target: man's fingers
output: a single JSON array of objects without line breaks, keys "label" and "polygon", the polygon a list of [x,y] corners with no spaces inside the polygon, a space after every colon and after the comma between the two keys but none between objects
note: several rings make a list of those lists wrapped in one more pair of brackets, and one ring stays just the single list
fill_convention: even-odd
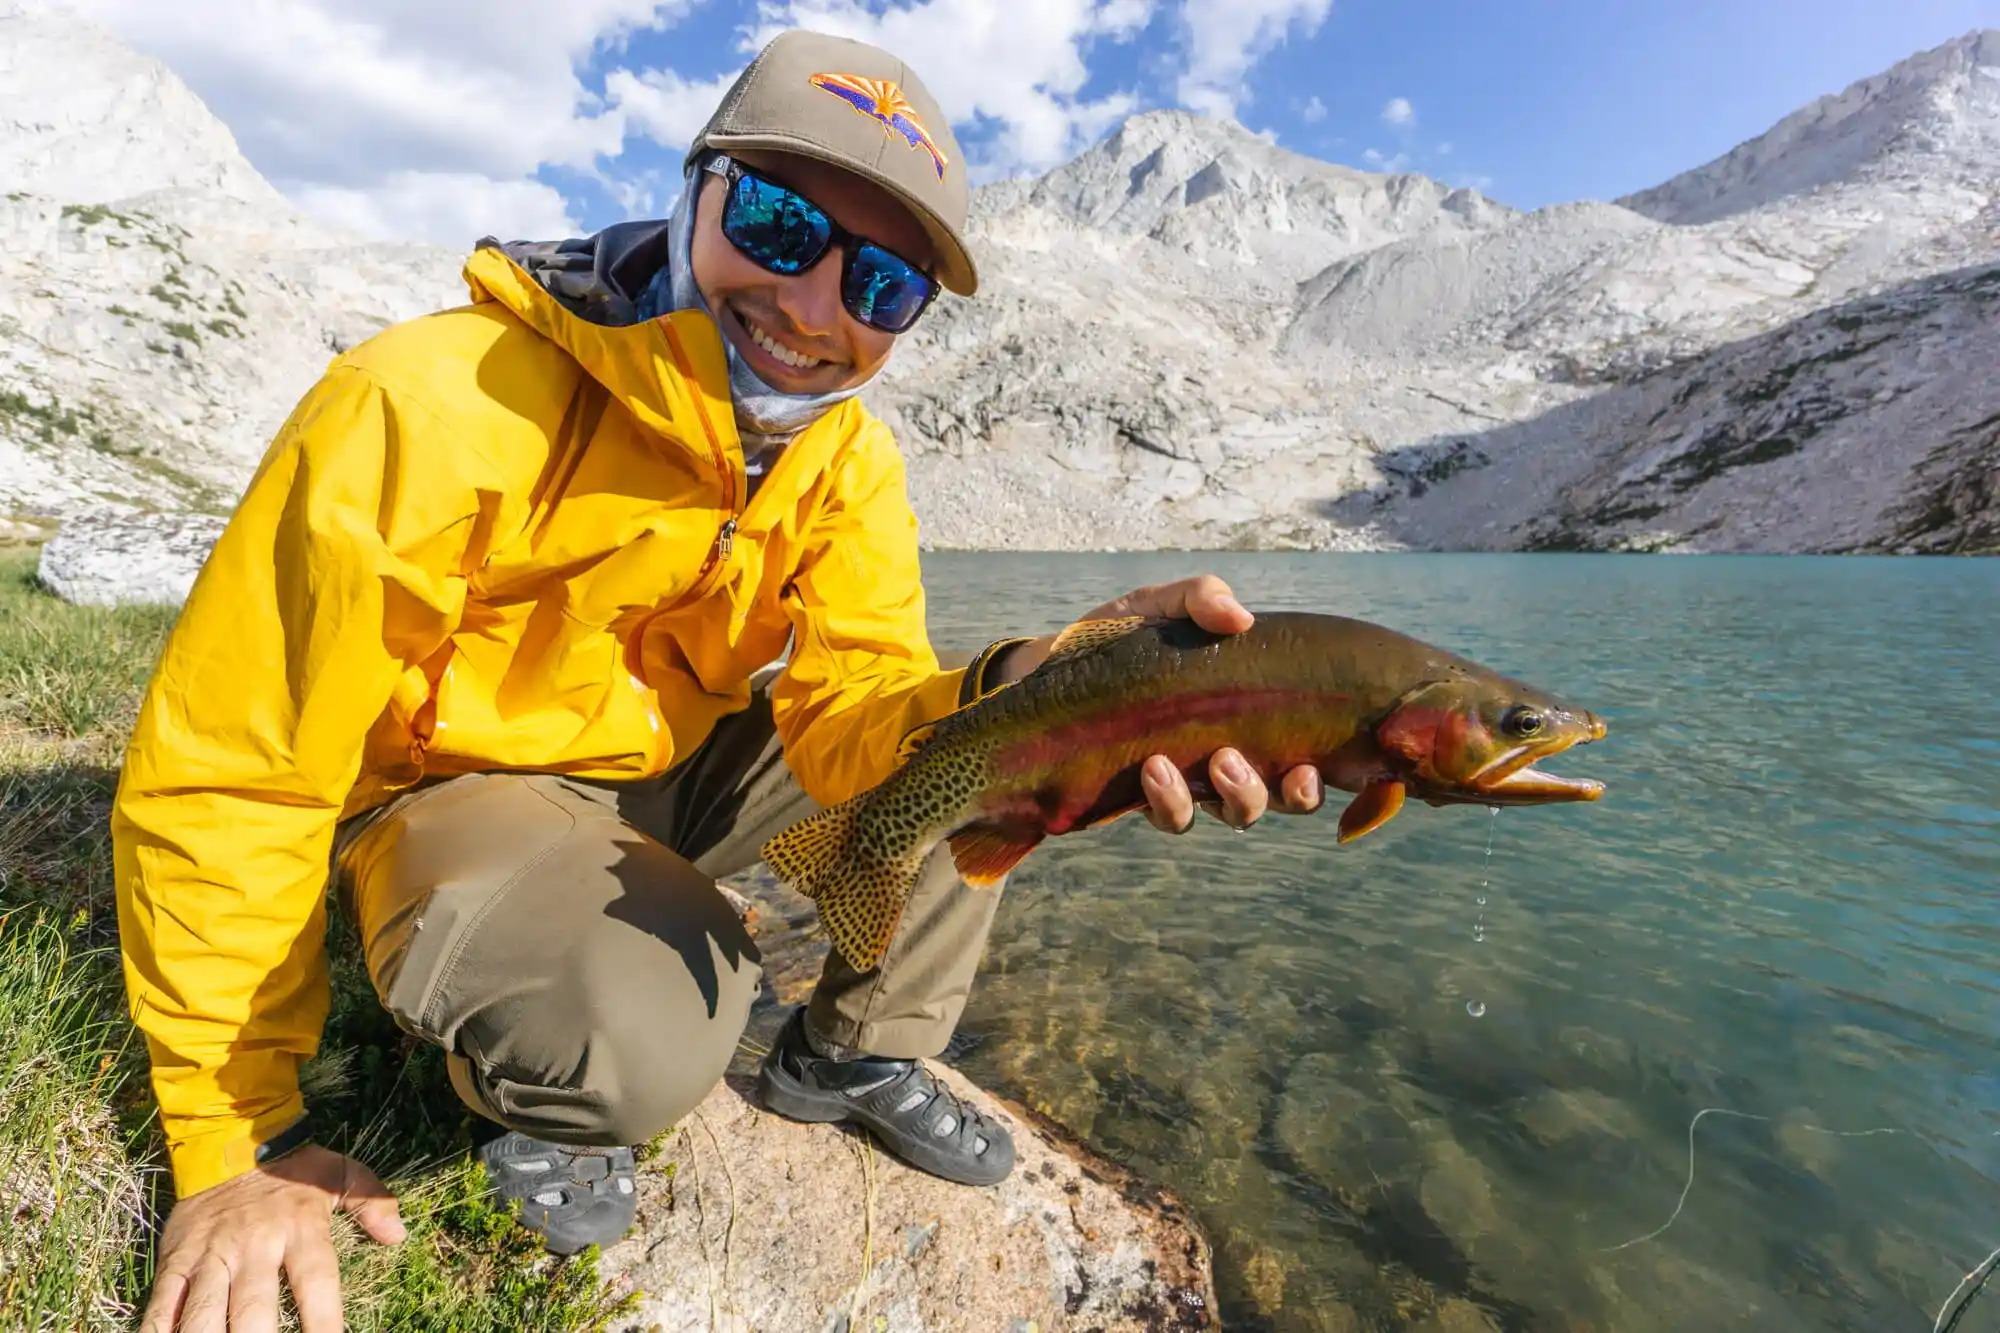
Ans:
[{"label": "man's fingers", "polygon": [[1194,802],[1185,781],[1177,768],[1164,756],[1154,755],[1147,760],[1141,770],[1141,787],[1148,801],[1146,817],[1160,831],[1171,833],[1184,833],[1191,827],[1194,817]]},{"label": "man's fingers", "polygon": [[189,1275],[179,1271],[167,1271],[158,1275],[140,1327],[140,1333],[174,1333],[189,1287]]},{"label": "man's fingers", "polygon": [[[1141,769],[1141,786],[1148,803],[1146,818],[1157,828],[1167,832],[1187,833],[1199,808],[1239,831],[1251,827],[1274,807],[1270,790],[1257,770],[1234,747],[1224,747],[1209,757],[1209,780],[1217,796],[1196,804],[1182,775],[1169,758],[1152,755]],[[1287,814],[1309,814],[1319,809],[1325,800],[1324,783],[1315,767],[1301,764],[1284,773],[1275,808]]]},{"label": "man's fingers", "polygon": [[396,1245],[406,1238],[406,1229],[400,1218],[398,1201],[373,1171],[358,1162],[351,1165],[347,1190],[339,1206],[349,1213],[372,1239],[380,1244]]},{"label": "man's fingers", "polygon": [[1172,583],[1143,587],[1090,611],[1082,619],[1109,619],[1135,615],[1153,618],[1189,618],[1202,627],[1216,633],[1237,633],[1248,629],[1253,621],[1252,614],[1236,600],[1226,583],[1215,575],[1202,575]]},{"label": "man's fingers", "polygon": [[338,1267],[329,1232],[321,1229],[293,1233],[284,1261],[285,1274],[299,1315],[302,1333],[339,1333],[342,1328],[342,1310]]},{"label": "man's fingers", "polygon": [[279,1333],[279,1254],[262,1251],[260,1244],[256,1251],[244,1257],[231,1282],[228,1294],[228,1333]]},{"label": "man's fingers", "polygon": [[1281,786],[1281,799],[1286,813],[1309,814],[1318,810],[1324,801],[1324,785],[1317,769],[1309,765],[1300,765],[1288,771],[1284,776]]},{"label": "man's fingers", "polygon": [[211,1253],[205,1256],[193,1273],[181,1312],[178,1333],[226,1333],[230,1275],[228,1267],[221,1258]]},{"label": "man's fingers", "polygon": [[1253,620],[1250,612],[1239,603],[1224,581],[1214,575],[1204,575],[1173,586],[1182,590],[1182,613],[1210,632],[1225,634],[1239,633],[1249,628]]},{"label": "man's fingers", "polygon": [[1222,821],[1239,830],[1248,828],[1264,815],[1268,807],[1268,791],[1262,779],[1236,749],[1224,748],[1212,754],[1209,765],[1210,779],[1223,803]]}]

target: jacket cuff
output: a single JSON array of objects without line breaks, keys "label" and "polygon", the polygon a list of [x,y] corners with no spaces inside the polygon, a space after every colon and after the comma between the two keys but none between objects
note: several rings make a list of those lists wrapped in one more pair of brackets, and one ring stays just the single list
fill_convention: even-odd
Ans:
[{"label": "jacket cuff", "polygon": [[965,707],[991,693],[998,684],[989,684],[986,678],[995,660],[1008,648],[1032,641],[1032,636],[1019,636],[994,642],[977,654],[965,669],[959,693],[959,707]]},{"label": "jacket cuff", "polygon": [[169,1124],[169,1153],[177,1198],[183,1199],[248,1172],[267,1156],[274,1157],[299,1145],[288,1132],[304,1120],[303,1098],[295,1096],[279,1107],[255,1119],[219,1121],[203,1117],[199,1133],[181,1138]]}]

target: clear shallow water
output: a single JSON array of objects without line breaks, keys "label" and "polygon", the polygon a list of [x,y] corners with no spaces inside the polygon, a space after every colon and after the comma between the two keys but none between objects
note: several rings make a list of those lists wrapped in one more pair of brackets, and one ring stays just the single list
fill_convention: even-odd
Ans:
[{"label": "clear shallow water", "polygon": [[[1101,1150],[1167,1184],[1197,1208],[1214,1243],[1228,1327],[1273,1330],[1928,1330],[1954,1283],[2000,1241],[2000,561],[1544,556],[931,555],[926,560],[932,635],[944,647],[1052,628],[1126,588],[1213,568],[1254,609],[1319,609],[1379,620],[1566,695],[1608,718],[1610,737],[1550,765],[1610,784],[1601,804],[1504,811],[1415,807],[1347,849],[1334,846],[1332,810],[1235,835],[1209,821],[1177,840],[1132,821],[1046,844],[1013,877],[964,1026],[966,1072],[1059,1118]],[[1987,1293],[1958,1332],[2000,1330],[2000,1293]],[[1709,1106],[1694,1131],[1696,1179],[1667,1231],[1687,1181],[1690,1119]]]}]

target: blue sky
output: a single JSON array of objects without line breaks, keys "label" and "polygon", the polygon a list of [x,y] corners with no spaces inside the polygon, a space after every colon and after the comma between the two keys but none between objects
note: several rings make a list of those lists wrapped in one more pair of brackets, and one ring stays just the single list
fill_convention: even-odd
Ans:
[{"label": "blue sky", "polygon": [[2000,0],[1692,0],[1646,4],[1548,0],[903,0],[431,0],[297,0],[246,9],[234,0],[75,0],[138,47],[167,61],[229,125],[256,167],[309,210],[372,233],[465,243],[485,231],[540,236],[664,210],[678,189],[678,152],[761,38],[797,25],[876,40],[910,61],[949,110],[981,178],[1045,169],[1075,154],[1132,110],[1177,105],[1235,118],[1293,150],[1362,168],[1418,170],[1524,208],[1645,188],[1722,153],[1812,100],[1976,27],[2000,27]]}]

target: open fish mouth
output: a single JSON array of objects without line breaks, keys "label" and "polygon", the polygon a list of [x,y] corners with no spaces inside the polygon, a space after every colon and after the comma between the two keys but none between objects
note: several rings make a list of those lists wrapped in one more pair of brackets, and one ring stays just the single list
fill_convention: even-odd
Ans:
[{"label": "open fish mouth", "polygon": [[1600,800],[1606,785],[1599,780],[1567,777],[1542,770],[1533,765],[1578,745],[1604,738],[1606,727],[1602,720],[1586,713],[1588,727],[1563,738],[1508,750],[1465,781],[1458,799],[1496,805],[1521,805]]},{"label": "open fish mouth", "polygon": [[1497,780],[1469,787],[1472,799],[1488,804],[1507,805],[1543,804],[1570,801],[1595,801],[1603,795],[1606,784],[1594,779],[1570,778],[1525,766]]}]

